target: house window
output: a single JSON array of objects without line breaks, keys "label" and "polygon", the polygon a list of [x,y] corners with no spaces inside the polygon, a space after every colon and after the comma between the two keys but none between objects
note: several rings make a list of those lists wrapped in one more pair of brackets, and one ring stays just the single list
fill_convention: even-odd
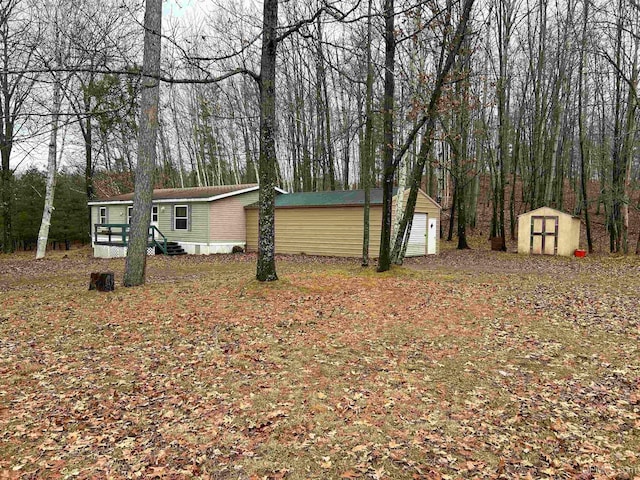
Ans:
[{"label": "house window", "polygon": [[174,205],[174,230],[188,230],[188,205]]},{"label": "house window", "polygon": [[159,223],[158,222],[158,206],[152,206],[151,222],[155,224]]},{"label": "house window", "polygon": [[133,212],[133,206],[128,206],[127,209],[127,224],[131,225],[131,221]]},{"label": "house window", "polygon": [[107,207],[99,207],[99,224],[106,224],[107,222]]}]

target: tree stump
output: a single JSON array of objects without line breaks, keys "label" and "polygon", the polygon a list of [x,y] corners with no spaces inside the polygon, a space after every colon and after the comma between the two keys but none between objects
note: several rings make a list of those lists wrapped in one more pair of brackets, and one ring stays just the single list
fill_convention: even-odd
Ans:
[{"label": "tree stump", "polygon": [[494,251],[507,251],[505,240],[505,238],[501,236],[496,236],[498,237],[492,237],[490,238],[491,244],[491,250]]},{"label": "tree stump", "polygon": [[96,290],[102,292],[107,292],[115,290],[114,273],[112,272],[92,272],[90,275],[90,281],[89,290]]}]

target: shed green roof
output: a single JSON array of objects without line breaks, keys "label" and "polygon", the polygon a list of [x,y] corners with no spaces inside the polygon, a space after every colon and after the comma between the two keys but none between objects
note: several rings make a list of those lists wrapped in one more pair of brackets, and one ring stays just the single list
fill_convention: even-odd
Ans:
[{"label": "shed green roof", "polygon": [[[300,207],[323,206],[357,206],[364,205],[364,190],[343,190],[341,191],[302,192],[276,196],[275,207]],[[383,197],[383,190],[380,188],[371,189],[370,205],[381,205]],[[394,195],[396,190],[394,187]]]}]

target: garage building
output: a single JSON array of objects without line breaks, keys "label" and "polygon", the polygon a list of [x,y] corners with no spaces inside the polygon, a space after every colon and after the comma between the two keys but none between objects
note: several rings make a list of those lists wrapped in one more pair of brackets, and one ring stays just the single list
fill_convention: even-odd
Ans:
[{"label": "garage building", "polygon": [[[277,195],[275,203],[275,239],[276,253],[350,257],[358,257],[362,255],[364,190],[349,190],[343,191],[308,192]],[[429,196],[419,189],[408,248],[405,256],[418,256],[438,253],[438,237],[441,207]],[[370,242],[369,251],[372,257],[376,257],[379,251],[382,210],[382,189],[372,189],[370,204]],[[257,251],[258,239],[258,208],[255,204],[246,207],[247,251]],[[409,190],[404,191],[404,199],[408,198]],[[394,196],[393,207],[395,212],[396,196]]]}]

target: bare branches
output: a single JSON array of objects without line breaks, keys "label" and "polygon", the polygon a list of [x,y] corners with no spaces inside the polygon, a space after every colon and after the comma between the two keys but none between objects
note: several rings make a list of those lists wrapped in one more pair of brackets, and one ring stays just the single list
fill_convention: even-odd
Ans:
[{"label": "bare branches", "polygon": [[442,91],[450,71],[454,63],[466,34],[468,22],[469,22],[471,10],[475,0],[464,0],[463,9],[460,16],[456,30],[450,45],[443,44],[443,51],[446,49],[448,53],[445,61],[438,73],[437,77],[426,112],[415,125],[408,135],[403,145],[398,150],[393,161],[394,167],[398,165],[419,132],[428,120],[435,118],[437,111],[437,105],[440,99]]}]

